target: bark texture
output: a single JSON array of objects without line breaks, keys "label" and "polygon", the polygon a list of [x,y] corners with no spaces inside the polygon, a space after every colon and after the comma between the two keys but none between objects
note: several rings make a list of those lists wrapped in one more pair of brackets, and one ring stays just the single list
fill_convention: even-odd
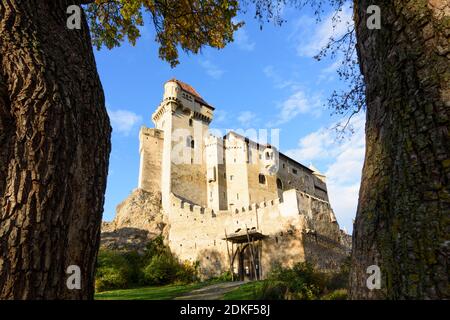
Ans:
[{"label": "bark texture", "polygon": [[[97,72],[87,25],[83,15],[81,31],[66,29],[67,7],[74,2],[59,0],[1,0],[0,5],[0,241],[0,299],[88,299],[93,297],[94,270],[98,247],[110,148],[110,126],[104,103],[104,96]],[[65,284],[69,276],[66,272],[68,265],[78,265],[81,270],[81,290],[69,290]]]},{"label": "bark texture", "polygon": [[[355,18],[358,42],[357,47],[361,67],[367,86],[366,152],[356,220],[354,226],[350,294],[353,299],[436,299],[449,298],[449,247],[450,191],[449,187],[450,171],[450,50],[449,45],[450,25],[449,21],[450,0],[382,0],[375,3],[381,8],[382,30],[369,30],[366,26],[368,6],[374,3],[368,0],[355,1]],[[375,264],[381,268],[381,290],[369,290],[366,285],[367,267]]]}]

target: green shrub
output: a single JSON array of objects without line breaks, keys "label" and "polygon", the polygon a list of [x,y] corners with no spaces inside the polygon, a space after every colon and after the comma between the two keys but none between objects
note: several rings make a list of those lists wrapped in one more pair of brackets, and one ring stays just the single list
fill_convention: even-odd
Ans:
[{"label": "green shrub", "polygon": [[142,259],[147,263],[155,256],[157,256],[170,253],[170,249],[164,244],[164,240],[163,236],[159,235],[150,241],[149,242],[144,250],[145,251],[144,255]]},{"label": "green shrub", "polygon": [[347,257],[343,262],[340,267],[339,272],[331,274],[328,276],[327,287],[328,290],[334,290],[346,288],[348,287],[348,283],[350,271],[350,263],[351,265],[350,257]]},{"label": "green shrub", "polygon": [[150,261],[145,267],[143,271],[145,282],[150,285],[159,285],[166,284],[172,282],[176,280],[176,276],[179,269],[178,263],[171,255],[167,254],[160,254],[152,257]]},{"label": "green shrub", "polygon": [[347,290],[345,289],[337,289],[339,290],[335,290],[327,294],[322,297],[322,300],[346,300],[347,298]]},{"label": "green shrub", "polygon": [[[213,283],[228,282],[232,281],[232,276],[230,271],[225,271],[219,275],[208,279],[209,282]],[[235,275],[234,279],[235,281],[238,277],[239,276]]]},{"label": "green shrub", "polygon": [[193,264],[188,262],[181,263],[173,256],[168,247],[163,243],[163,238],[160,236],[149,242],[142,256],[135,251],[127,252],[123,252],[111,250],[100,250],[97,261],[96,284],[96,292],[114,289],[125,289],[133,286],[154,285],[159,285],[171,283],[190,283],[197,280],[197,275],[198,263]]},{"label": "green shrub", "polygon": [[102,291],[127,287],[131,282],[131,277],[133,273],[133,269],[125,257],[121,253],[109,250],[100,250],[97,261],[96,281],[95,282],[96,291]]},{"label": "green shrub", "polygon": [[256,294],[257,298],[263,300],[285,300],[289,289],[287,285],[281,281],[277,281],[272,279],[273,280],[265,280],[262,286],[258,292]]},{"label": "green shrub", "polygon": [[176,275],[176,282],[186,284],[191,283],[198,280],[198,268],[199,264],[198,262],[192,263],[188,262],[190,261],[186,261],[183,263],[179,263],[178,265],[178,269]]},{"label": "green shrub", "polygon": [[323,292],[325,292],[326,286],[326,276],[322,273],[316,271],[312,265],[308,263],[297,263],[291,268],[284,268],[279,265],[275,265],[261,289],[259,295],[260,298],[269,300],[274,299],[278,300],[282,299],[293,300],[307,300],[318,299]]}]

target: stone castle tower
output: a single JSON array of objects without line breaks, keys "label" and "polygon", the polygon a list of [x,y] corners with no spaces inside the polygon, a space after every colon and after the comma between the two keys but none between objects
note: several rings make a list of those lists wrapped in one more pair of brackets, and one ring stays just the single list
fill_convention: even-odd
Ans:
[{"label": "stone castle tower", "polygon": [[200,262],[201,274],[207,277],[231,270],[241,278],[263,278],[276,261],[287,266],[300,261],[309,260],[323,269],[333,270],[349,249],[343,245],[342,235],[329,202],[325,176],[313,168],[309,168],[288,157],[266,142],[258,142],[232,131],[222,136],[216,136],[210,133],[209,126],[213,119],[214,107],[207,103],[193,87],[176,79],[165,82],[163,99],[151,117],[156,128],[142,127],[140,131],[140,166],[138,188],[153,193],[160,193],[162,210],[169,224],[169,244],[172,250],[180,259]]}]

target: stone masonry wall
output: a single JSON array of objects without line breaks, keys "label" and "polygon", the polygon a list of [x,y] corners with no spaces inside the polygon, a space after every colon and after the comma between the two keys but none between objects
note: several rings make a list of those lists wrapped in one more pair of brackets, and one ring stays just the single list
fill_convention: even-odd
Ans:
[{"label": "stone masonry wall", "polygon": [[229,270],[227,248],[225,239],[225,230],[229,235],[238,229],[255,228],[268,236],[262,242],[261,266],[263,277],[268,273],[274,263],[278,262],[285,266],[291,266],[295,263],[307,260],[313,262],[322,269],[331,270],[336,267],[344,256],[346,252],[340,242],[340,231],[328,202],[326,202],[295,190],[288,190],[283,193],[283,203],[278,198],[230,211],[215,211],[181,200],[177,195],[172,195],[172,204],[169,216],[170,225],[169,242],[172,251],[182,260],[199,261],[202,275],[207,278]]}]

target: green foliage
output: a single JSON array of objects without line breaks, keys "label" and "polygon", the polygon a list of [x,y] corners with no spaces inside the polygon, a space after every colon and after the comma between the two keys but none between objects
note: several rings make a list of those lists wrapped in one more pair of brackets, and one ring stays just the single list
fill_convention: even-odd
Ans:
[{"label": "green foliage", "polygon": [[113,251],[107,250],[100,250],[98,257],[97,264],[96,278],[95,285],[97,291],[102,291],[111,289],[122,288],[128,286],[132,277],[133,271],[131,266],[125,257],[121,254]]},{"label": "green foliage", "polygon": [[343,262],[340,267],[340,269],[338,273],[334,273],[329,275],[327,275],[327,289],[330,290],[335,290],[345,288],[349,287],[348,286],[349,277],[351,265],[351,261],[350,257],[347,257]]},{"label": "green foliage", "polygon": [[268,277],[263,283],[255,297],[255,298],[269,300],[291,299],[308,300],[324,298],[329,299],[345,299],[349,267],[349,261],[346,260],[342,266],[340,272],[335,274],[328,274],[317,271],[310,263],[297,263],[291,268],[284,268],[278,265],[274,266],[272,271]]},{"label": "green foliage", "polygon": [[224,294],[223,299],[226,300],[255,300],[258,296],[266,282],[264,281],[255,281],[247,283],[246,283],[240,286],[236,289],[231,291]]},{"label": "green foliage", "polygon": [[267,282],[262,289],[262,299],[295,299],[306,300],[317,299],[324,289],[326,280],[323,274],[316,272],[311,264],[307,263],[297,263],[291,268],[283,268],[279,265],[274,267]]},{"label": "green foliage", "polygon": [[206,45],[216,48],[222,48],[228,43],[233,41],[233,33],[243,24],[232,22],[239,8],[238,0],[101,0],[96,0],[87,6],[86,11],[94,45],[98,48],[104,45],[109,49],[118,46],[127,38],[133,46],[141,34],[139,28],[144,26],[143,12],[150,14],[153,25],[156,31],[156,41],[160,44],[159,56],[170,63],[172,67],[178,64],[178,47],[187,52],[198,53],[201,48]]},{"label": "green foliage", "polygon": [[152,285],[160,285],[172,283],[180,283],[187,284],[197,280],[197,275],[198,263],[192,264],[188,262],[180,263],[177,258],[173,256],[169,249],[164,243],[162,237],[157,237],[148,243],[144,254],[141,255],[136,252],[123,252],[107,250],[100,250],[97,263],[96,284],[96,292],[113,289],[122,289],[135,286]]},{"label": "green foliage", "polygon": [[346,300],[348,295],[348,294],[346,289],[338,289],[324,295],[321,299],[324,300]]},{"label": "green foliage", "polygon": [[153,285],[160,285],[170,283],[174,281],[176,276],[177,270],[177,263],[172,256],[168,255],[158,255],[153,257],[150,261],[145,267],[143,271],[146,284]]},{"label": "green foliage", "polygon": [[218,276],[213,277],[208,280],[211,283],[217,283],[228,282],[232,281],[232,276],[230,271],[225,271],[227,272],[224,272]]}]

